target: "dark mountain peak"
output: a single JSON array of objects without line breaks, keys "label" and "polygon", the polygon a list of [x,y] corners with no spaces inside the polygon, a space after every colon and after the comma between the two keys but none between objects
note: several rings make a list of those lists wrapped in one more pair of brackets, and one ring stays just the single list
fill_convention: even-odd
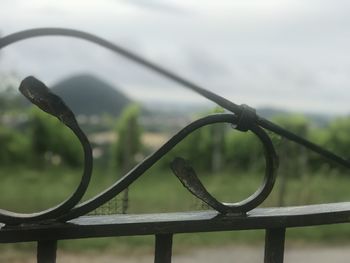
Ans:
[{"label": "dark mountain peak", "polygon": [[68,106],[72,109],[75,114],[92,115],[98,115],[104,113],[108,113],[112,115],[119,115],[125,106],[130,103],[130,99],[127,97],[115,87],[99,78],[89,74],[81,74],[77,75],[74,75],[59,82],[52,88],[55,93],[64,99]]}]

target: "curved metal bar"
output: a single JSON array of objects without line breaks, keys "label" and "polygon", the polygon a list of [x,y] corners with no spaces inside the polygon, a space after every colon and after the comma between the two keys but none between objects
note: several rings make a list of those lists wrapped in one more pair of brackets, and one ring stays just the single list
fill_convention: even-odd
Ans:
[{"label": "curved metal bar", "polygon": [[[204,97],[216,103],[220,106],[238,115],[242,113],[243,109],[242,107],[208,90],[203,88],[196,84],[160,66],[145,59],[138,55],[95,35],[77,30],[62,28],[36,28],[22,31],[0,38],[0,49],[1,49],[13,43],[30,38],[53,35],[73,37],[83,39],[92,42],[108,49],[159,74],[173,81],[194,91]],[[347,160],[291,132],[257,115],[256,123],[262,127],[303,146],[308,149],[315,152],[327,159],[335,162],[347,168],[350,168],[350,162]]]},{"label": "curved metal bar", "polygon": [[210,194],[202,183],[199,179],[195,171],[189,164],[186,160],[180,157],[176,157],[171,164],[171,168],[173,172],[182,184],[188,191],[208,205],[217,211],[223,214],[227,214],[229,211],[229,207],[220,202],[214,197]]},{"label": "curved metal bar", "polygon": [[270,138],[264,130],[257,125],[251,125],[249,129],[258,137],[262,144],[264,150],[265,160],[266,165],[265,168],[265,174],[264,181],[256,192],[252,195],[246,199],[240,202],[232,204],[227,204],[230,208],[230,212],[235,212],[242,211],[246,212],[256,207],[262,203],[268,196],[272,190],[274,185],[277,173],[278,163],[278,158],[275,150]]},{"label": "curved metal bar", "polygon": [[92,150],[89,142],[85,134],[83,133],[78,124],[73,113],[59,97],[51,92],[44,84],[33,77],[27,77],[22,82],[19,89],[23,94],[26,97],[33,103],[41,109],[61,120],[64,124],[72,130],[79,140],[83,148],[84,154],[84,170],[79,185],[71,196],[58,205],[43,211],[35,213],[16,213],[6,210],[0,209],[0,221],[8,225],[42,221],[53,220],[71,210],[82,198],[86,191],[90,181],[92,170]]},{"label": "curved metal bar", "polygon": [[173,161],[171,166],[174,173],[186,188],[194,195],[222,214],[232,213],[239,214],[245,213],[261,204],[268,196],[272,190],[275,182],[278,165],[278,159],[272,143],[269,137],[264,130],[257,126],[251,126],[250,129],[258,138],[263,145],[266,165],[264,180],[256,192],[241,202],[230,204],[232,203],[222,203],[218,201],[207,191],[198,178],[193,168],[188,165],[182,158],[177,158]]},{"label": "curved metal bar", "polygon": [[[59,220],[66,221],[88,213],[92,211],[113,198],[129,186],[143,174],[143,173],[150,168],[160,159],[192,132],[204,126],[215,123],[230,123],[236,125],[238,120],[236,115],[228,114],[213,114],[197,120],[185,127],[176,134],[155,152],[136,166],[123,177],[113,185],[98,195],[78,205],[65,215],[59,218]],[[272,161],[270,162],[268,172],[269,174],[268,187],[263,188],[266,189],[259,193],[259,198],[267,196],[273,186],[275,175],[276,162],[275,155],[267,158]],[[273,149],[271,153],[270,148],[267,154],[275,153]]]},{"label": "curved metal bar", "polygon": [[[35,37],[55,35],[73,37],[83,39],[92,42],[108,49],[157,73],[196,92],[206,98],[216,103],[222,107],[236,114],[236,121],[240,119],[244,114],[246,107],[240,106],[181,77],[168,70],[108,41],[88,33],[76,30],[60,28],[39,28],[19,32],[0,38],[0,49],[1,49],[15,42]],[[128,186],[167,152],[175,145],[179,142],[176,138],[181,136],[181,132],[164,145],[154,154],[141,163],[116,183],[96,197],[75,207],[65,215],[58,217],[63,220],[73,218],[84,214],[95,209],[100,205],[106,202]],[[242,125],[242,130],[259,128],[258,125],[279,135],[297,143],[319,154],[350,169],[350,162],[339,156],[297,135],[292,133],[273,123],[250,112]],[[188,134],[186,128],[192,129],[201,122],[195,122],[182,130],[182,133]],[[268,195],[268,191],[261,191],[260,196]],[[256,204],[245,207],[249,210]],[[266,169],[274,169],[273,164],[270,168],[266,166]],[[38,214],[36,218],[42,218]],[[255,199],[254,195],[250,198]],[[238,203],[237,205],[243,205]]]}]

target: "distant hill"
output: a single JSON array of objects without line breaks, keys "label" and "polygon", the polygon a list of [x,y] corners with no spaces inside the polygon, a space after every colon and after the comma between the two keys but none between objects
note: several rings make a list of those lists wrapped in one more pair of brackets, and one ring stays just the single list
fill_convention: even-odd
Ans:
[{"label": "distant hill", "polygon": [[98,115],[104,113],[108,113],[115,116],[119,115],[125,106],[131,102],[124,94],[111,85],[100,79],[94,76],[86,74],[82,74],[80,75],[76,75],[59,82],[52,87],[53,92],[63,98],[66,103],[73,111],[77,115],[81,114],[84,115]]}]

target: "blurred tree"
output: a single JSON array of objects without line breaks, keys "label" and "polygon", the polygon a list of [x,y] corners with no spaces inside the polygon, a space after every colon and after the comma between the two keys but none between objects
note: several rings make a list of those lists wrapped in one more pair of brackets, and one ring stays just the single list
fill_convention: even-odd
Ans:
[{"label": "blurred tree", "polygon": [[[307,178],[307,171],[309,160],[308,154],[307,150],[303,147],[299,145],[288,140],[282,139],[277,147],[277,151],[280,159],[279,175],[280,189],[279,187],[278,204],[279,206],[283,206],[285,203],[287,184],[290,177],[298,177],[305,181]],[[309,138],[310,122],[302,115],[291,115],[289,116],[279,116],[274,119],[274,123],[275,122],[284,128],[290,131],[295,133],[304,138]]]},{"label": "blurred tree", "polygon": [[339,154],[346,158],[350,158],[350,137],[349,133],[350,129],[350,117],[344,117],[342,118],[338,118],[331,122],[329,127],[327,130],[326,144],[332,149],[336,151]]},{"label": "blurred tree", "polygon": [[[175,156],[180,156],[188,160],[190,160],[196,170],[197,169],[208,172],[217,172],[223,168],[225,160],[224,156],[225,146],[225,134],[228,126],[223,124],[219,123],[217,124],[213,124],[202,127],[192,133],[176,146],[176,148],[163,160],[166,160],[166,164],[170,163]],[[223,113],[224,111],[222,108],[218,107],[213,110],[205,115],[216,113]]]},{"label": "blurred tree", "polygon": [[123,172],[125,172],[135,165],[137,156],[141,151],[142,147],[141,140],[141,128],[138,122],[139,114],[139,108],[137,104],[132,104],[125,109],[122,113],[118,122],[116,126],[116,132],[118,139],[116,143],[113,147],[113,158],[114,166],[119,168]]},{"label": "blurred tree", "polygon": [[14,165],[12,164],[20,165],[26,162],[30,156],[30,143],[24,131],[19,132],[18,128],[23,122],[20,117],[19,114],[23,107],[22,101],[16,89],[16,83],[18,82],[18,78],[15,73],[0,73],[0,143],[1,147],[0,152],[0,163],[4,165]]},{"label": "blurred tree", "polygon": [[13,129],[7,128],[0,126],[0,163],[3,165],[20,165],[25,163],[28,161],[30,154],[30,143],[28,137],[24,134],[17,131]]},{"label": "blurred tree", "polygon": [[3,114],[10,111],[16,111],[23,110],[25,107],[23,100],[17,91],[19,80],[18,76],[14,73],[1,73],[0,76],[0,114]]},{"label": "blurred tree", "polygon": [[255,135],[250,132],[242,132],[234,130],[227,133],[225,139],[225,160],[228,166],[233,167],[237,169],[256,169],[263,166],[264,161],[264,155],[262,146],[260,142]]},{"label": "blurred tree", "polygon": [[320,137],[320,141],[323,140],[322,144],[323,143],[327,149],[333,151],[337,154],[341,156],[345,159],[350,159],[350,133],[349,135],[350,127],[350,117],[342,117],[336,119],[331,122],[327,129],[325,133],[323,133],[323,137]]},{"label": "blurred tree", "polygon": [[66,127],[55,118],[33,107],[33,108],[30,114],[29,123],[30,134],[32,150],[36,158],[39,166],[46,161],[57,162],[61,161],[70,166],[75,167],[82,164],[82,150],[79,142],[71,130]]},{"label": "blurred tree", "polygon": [[[137,163],[137,155],[141,153],[142,146],[141,139],[141,135],[142,131],[138,121],[140,113],[140,110],[137,104],[133,104],[124,109],[116,126],[116,132],[118,139],[115,145],[113,145],[113,166],[118,169],[123,176],[128,171]],[[123,194],[122,205],[122,213],[126,213],[129,205],[128,189],[126,189]]]},{"label": "blurred tree", "polygon": [[[211,167],[210,167],[212,172],[217,172],[222,169],[224,164],[224,160],[223,156],[224,156],[225,141],[226,125],[220,124],[217,124],[210,126],[210,137],[212,138],[206,138],[207,142],[208,141],[211,152],[211,162],[210,160]],[[225,109],[218,107],[216,107],[213,112],[214,113],[223,113]]]},{"label": "blurred tree", "polygon": [[188,160],[190,160],[195,169],[207,171],[212,171],[212,145],[213,147],[212,138],[212,127],[206,126],[195,131],[186,137],[183,141],[179,143],[171,154],[171,160],[177,156],[180,156]]}]

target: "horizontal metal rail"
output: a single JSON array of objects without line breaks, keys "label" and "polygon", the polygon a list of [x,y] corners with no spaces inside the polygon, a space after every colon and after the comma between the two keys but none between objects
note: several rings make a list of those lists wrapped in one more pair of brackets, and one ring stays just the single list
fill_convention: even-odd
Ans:
[{"label": "horizontal metal rail", "polygon": [[283,228],[297,227],[341,223],[345,223],[350,221],[350,202],[339,203],[290,207],[268,208],[257,208],[250,211],[244,216],[237,216],[223,215],[215,211],[204,211],[172,213],[123,215],[89,216],[77,218],[66,223],[23,225],[20,227],[12,227],[10,226],[0,229],[0,243],[6,243],[51,240],[53,237],[58,240],[105,237],[126,236],[149,235],[176,233],[187,233],[242,230],[260,229]]}]

